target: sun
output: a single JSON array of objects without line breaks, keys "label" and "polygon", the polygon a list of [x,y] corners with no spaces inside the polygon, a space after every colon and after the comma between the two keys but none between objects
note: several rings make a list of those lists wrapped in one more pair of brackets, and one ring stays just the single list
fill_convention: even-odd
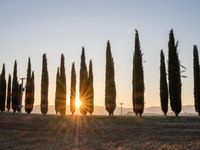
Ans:
[{"label": "sun", "polygon": [[81,101],[77,98],[75,102],[76,108],[80,108],[81,104]]}]

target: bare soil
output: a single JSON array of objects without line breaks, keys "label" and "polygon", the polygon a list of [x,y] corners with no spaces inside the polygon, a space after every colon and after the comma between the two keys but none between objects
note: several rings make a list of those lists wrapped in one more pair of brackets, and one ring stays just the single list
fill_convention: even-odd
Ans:
[{"label": "bare soil", "polygon": [[23,150],[27,149],[32,150],[49,150],[53,149],[58,150],[94,150],[116,150],[127,150],[131,149],[138,150],[178,150],[200,150],[200,117],[158,117],[144,117],[140,118],[136,117],[116,117],[110,118],[107,116],[67,116],[63,117],[55,115],[46,115],[32,114],[28,115],[24,114],[15,114],[5,113],[0,115],[0,150],[10,150],[8,149]]}]

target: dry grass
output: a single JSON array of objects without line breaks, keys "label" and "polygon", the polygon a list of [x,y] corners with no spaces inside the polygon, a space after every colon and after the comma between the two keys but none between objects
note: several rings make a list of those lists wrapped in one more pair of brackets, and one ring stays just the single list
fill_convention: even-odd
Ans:
[{"label": "dry grass", "polygon": [[26,149],[39,149],[46,150],[53,149],[57,150],[72,149],[79,149],[88,150],[93,149],[98,150],[117,150],[130,150],[128,149],[143,150],[153,149],[160,150],[200,150],[200,117],[182,117],[178,118],[172,117],[146,117],[142,118],[130,117],[117,117],[111,118],[104,116],[88,116],[84,117],[78,116],[67,116],[63,118],[55,115],[48,115],[44,116],[40,115],[10,114],[0,114],[0,149],[4,150],[11,149],[21,150]]}]

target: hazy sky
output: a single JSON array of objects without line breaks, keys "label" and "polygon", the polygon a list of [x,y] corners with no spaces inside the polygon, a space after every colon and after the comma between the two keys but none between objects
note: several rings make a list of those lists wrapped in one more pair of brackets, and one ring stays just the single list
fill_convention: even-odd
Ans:
[{"label": "hazy sky", "polygon": [[32,64],[32,68],[35,72],[36,87],[35,104],[40,104],[40,87],[42,60],[42,54],[47,53],[50,84],[49,87],[49,103],[54,105],[56,69],[60,63],[60,55],[64,52],[66,63],[67,85],[68,102],[70,91],[70,75],[72,62],[75,61],[77,74],[79,78],[80,57],[81,53],[81,47],[84,46],[86,51],[86,61],[88,65],[90,59],[93,59],[94,75],[95,105],[104,105],[105,60],[106,44],[107,40],[110,40],[115,64],[115,68],[117,95],[117,106],[122,101],[126,107],[132,107],[132,62],[134,46],[134,29],[138,29],[140,37],[141,47],[144,54],[142,58],[146,61],[144,64],[145,86],[145,107],[156,105],[160,105],[159,92],[159,78],[160,50],[163,48],[167,59],[168,35],[171,28],[174,28],[175,37],[179,42],[178,52],[181,63],[187,68],[187,79],[182,79],[182,101],[183,105],[193,104],[193,63],[192,56],[193,44],[200,45],[200,8],[200,0],[136,0],[95,0],[73,0],[69,1],[53,0],[0,0],[0,67],[4,62],[6,65],[6,75],[13,72],[13,66],[15,58],[18,63],[18,77],[26,77],[27,63],[29,57],[31,57]]}]

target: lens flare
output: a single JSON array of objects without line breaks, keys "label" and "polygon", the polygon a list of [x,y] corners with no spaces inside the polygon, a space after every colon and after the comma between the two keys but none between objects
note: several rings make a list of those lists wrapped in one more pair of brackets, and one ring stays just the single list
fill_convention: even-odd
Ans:
[{"label": "lens flare", "polygon": [[81,104],[81,101],[78,99],[77,98],[75,102],[76,108],[80,108]]}]

